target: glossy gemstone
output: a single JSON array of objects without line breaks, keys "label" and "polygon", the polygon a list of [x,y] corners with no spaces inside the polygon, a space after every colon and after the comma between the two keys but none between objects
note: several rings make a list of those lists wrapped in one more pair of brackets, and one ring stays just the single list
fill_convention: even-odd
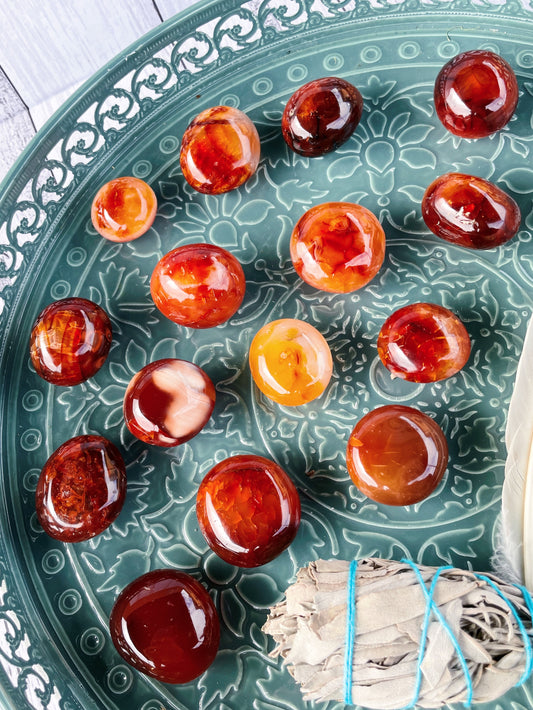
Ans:
[{"label": "glossy gemstone", "polygon": [[409,505],[422,501],[434,491],[446,470],[448,459],[448,446],[443,432],[435,421],[419,410],[401,405],[385,405],[370,412],[357,423],[350,436],[347,448],[347,467],[352,481],[363,494],[379,503],[397,506]]},{"label": "glossy gemstone", "polygon": [[422,216],[428,228],[436,235],[449,242],[473,249],[488,249],[505,243],[515,236],[520,226],[521,214],[517,203],[499,187],[488,181],[478,177],[457,173],[450,173],[439,177],[427,188],[422,203]]},{"label": "glossy gemstone", "polygon": [[212,663],[218,650],[220,635],[220,624],[214,603],[205,588],[191,576],[180,571],[160,569],[149,572],[134,580],[121,592],[114,605],[110,617],[110,629],[113,642],[117,650],[124,660],[139,671],[164,683],[183,684],[192,681],[204,672]]},{"label": "glossy gemstone", "polygon": [[260,329],[253,339],[249,353],[249,364],[253,378],[257,386],[267,397],[280,404],[294,406],[305,404],[320,396],[326,388],[331,378],[333,366],[331,353],[328,343],[319,331],[307,322],[295,319],[280,319],[267,324]]},{"label": "glossy gemstone", "polygon": [[348,140],[359,123],[363,108],[363,99],[358,89],[345,80],[335,77],[324,77],[310,82],[299,88],[291,97],[287,103],[282,118],[282,134],[289,147],[299,154],[311,157],[320,156],[334,150]]},{"label": "glossy gemstone", "polygon": [[271,561],[290,545],[298,530],[301,512],[299,495],[292,481],[282,468],[272,461],[256,455],[240,455],[223,460],[210,470],[203,480],[198,490],[196,508],[200,528],[208,543],[215,553],[227,562],[242,567],[256,567]]},{"label": "glossy gemstone", "polygon": [[240,186],[254,174],[258,166],[260,158],[260,139],[254,124],[247,115],[238,109],[225,106],[218,106],[207,109],[195,117],[184,133],[180,153],[180,163],[183,174],[188,183],[196,190],[203,193],[216,194],[227,192]]},{"label": "glossy gemstone", "polygon": [[495,53],[484,50],[471,50],[458,55],[450,60],[440,71],[435,82],[434,98],[437,115],[445,127],[451,132],[461,137],[475,139],[487,136],[503,128],[510,120],[517,106],[519,91],[515,74],[508,62]]},{"label": "glossy gemstone", "polygon": [[412,382],[427,383],[445,379],[454,375],[467,363],[471,348],[468,332],[459,318],[449,310],[439,305],[428,303],[415,303],[396,310],[384,323],[379,334],[377,343],[378,353],[383,363],[393,375]]},{"label": "glossy gemstone", "polygon": [[290,253],[296,271],[302,279],[315,288],[330,292],[345,293],[357,290],[374,278],[383,263],[385,252],[385,234],[378,220],[373,213],[360,205],[344,202],[333,202],[317,205],[306,212],[298,221],[292,232],[290,243]]},{"label": "glossy gemstone", "polygon": [[43,309],[33,325],[30,337],[30,357],[36,372],[45,380],[55,385],[67,386],[79,384],[96,374],[106,360],[112,342],[112,327],[108,316],[101,307],[87,299],[73,297],[55,301]]},{"label": "glossy gemstone", "polygon": [[126,473],[124,461],[118,449],[104,437],[93,435],[81,435],[66,441],[50,456],[40,474],[36,491],[36,508],[38,519],[46,533],[55,539],[67,542],[78,542],[89,539],[103,532],[117,517],[123,505],[126,493]]},{"label": "glossy gemstone", "polygon": [[119,242],[126,242],[134,240],[146,233],[153,223],[157,212],[157,198],[152,188],[145,182],[137,178],[125,176],[112,180],[101,187],[94,198],[91,211],[91,219],[94,227],[99,234],[110,241]]},{"label": "glossy gemstone", "polygon": [[151,294],[157,308],[169,319],[181,325],[197,328],[206,328],[222,324],[234,315],[243,300],[246,286],[244,272],[238,260],[227,250],[213,245],[200,243],[181,246],[164,255],[154,269],[151,279]]},{"label": "glossy gemstone", "polygon": [[133,377],[126,390],[124,401],[124,416],[128,428],[133,435],[146,443],[163,447],[171,447],[184,443],[193,437],[206,425],[213,411],[216,395],[214,385],[206,373],[200,368],[192,363],[183,360],[168,358],[149,363]]}]

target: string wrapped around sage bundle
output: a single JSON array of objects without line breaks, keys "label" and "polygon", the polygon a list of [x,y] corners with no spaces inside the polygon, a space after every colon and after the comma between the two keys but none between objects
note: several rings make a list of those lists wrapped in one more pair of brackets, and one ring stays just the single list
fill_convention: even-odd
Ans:
[{"label": "string wrapped around sage bundle", "polygon": [[533,668],[533,652],[530,636],[533,613],[533,600],[525,588],[503,582],[495,577],[449,567],[418,566],[407,560],[400,562],[367,557],[357,562],[318,560],[299,570],[296,580],[286,591],[285,599],[271,609],[263,630],[273,637],[276,645],[270,656],[281,656],[301,689],[305,700],[327,701],[333,700],[381,710],[418,707],[436,708],[451,703],[490,702],[527,679]]}]

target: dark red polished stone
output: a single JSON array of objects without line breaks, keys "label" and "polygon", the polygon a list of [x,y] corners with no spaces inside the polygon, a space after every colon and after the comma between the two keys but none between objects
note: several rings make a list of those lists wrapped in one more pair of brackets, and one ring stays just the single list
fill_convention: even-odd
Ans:
[{"label": "dark red polished stone", "polygon": [[348,140],[359,123],[363,108],[363,99],[358,89],[345,80],[335,77],[325,77],[310,82],[299,88],[290,98],[286,105],[282,118],[282,134],[289,147],[299,154],[311,157],[320,156],[334,150]]},{"label": "dark red polished stone", "polygon": [[198,490],[196,508],[200,528],[208,543],[215,553],[227,562],[242,567],[256,567],[271,561],[290,545],[296,534],[300,523],[300,500],[296,488],[284,470],[271,460],[255,455],[239,455],[224,460],[214,466],[204,478]]},{"label": "dark red polished stone", "polygon": [[446,470],[448,459],[448,446],[443,432],[435,421],[419,410],[401,405],[385,405],[370,412],[357,423],[350,436],[347,448],[347,467],[352,481],[361,492],[378,503],[397,506],[409,505],[422,501],[436,488]]},{"label": "dark red polished stone", "polygon": [[380,331],[377,344],[378,353],[383,363],[393,375],[409,381],[423,383],[438,381],[456,374],[467,362],[471,348],[468,332],[459,318],[449,310],[439,305],[428,303],[414,303],[397,310],[388,317]]},{"label": "dark red polished stone", "polygon": [[93,376],[100,368],[106,360],[112,340],[112,327],[108,316],[101,307],[87,299],[73,297],[59,300],[48,305],[38,316],[32,328],[30,339],[30,357],[36,372],[44,379],[52,384],[65,386],[78,384]]},{"label": "dark red polished stone", "polygon": [[49,458],[41,472],[36,491],[36,509],[38,518],[45,532],[54,538],[66,542],[77,542],[89,539],[101,533],[116,519],[123,505],[126,493],[126,473],[124,461],[118,449],[104,437],[93,435],[81,435],[64,442]]},{"label": "dark red polished stone", "polygon": [[218,650],[220,635],[220,624],[214,603],[205,588],[191,576],[180,571],[160,569],[149,572],[131,582],[121,593],[114,604],[110,617],[110,630],[114,645],[125,661],[141,672],[165,683],[178,684],[188,683],[203,673],[213,661]]},{"label": "dark red polished stone", "polygon": [[483,178],[457,173],[449,173],[439,177],[427,188],[422,201],[422,216],[428,228],[436,235],[454,244],[475,249],[487,249],[501,245],[514,237],[520,227],[521,215],[518,205],[511,197],[497,186]]},{"label": "dark red polished stone", "polygon": [[234,315],[243,300],[246,286],[244,272],[239,262],[229,251],[214,245],[201,243],[181,246],[164,255],[154,269],[151,279],[151,293],[155,304],[166,317],[178,324],[195,328],[206,328],[222,324]]},{"label": "dark red polished stone", "polygon": [[91,219],[94,227],[99,234],[110,241],[119,242],[126,242],[134,240],[146,233],[153,223],[157,212],[157,198],[152,188],[144,181],[134,177],[123,176],[110,181],[102,186],[94,197],[91,209]]},{"label": "dark red polished stone", "polygon": [[472,50],[460,54],[450,60],[439,72],[434,86],[434,98],[437,115],[445,127],[451,132],[461,137],[475,139],[487,136],[503,128],[510,120],[517,106],[519,91],[516,77],[512,68],[507,61],[495,53],[484,50]]},{"label": "dark red polished stone", "polygon": [[146,443],[163,447],[172,447],[183,443],[194,437],[207,423],[213,411],[216,397],[215,388],[210,378],[202,369],[190,362],[179,359],[166,358],[148,364],[133,377],[127,388],[124,399],[124,417],[130,432]]},{"label": "dark red polished stone", "polygon": [[260,159],[260,139],[254,124],[246,114],[236,108],[224,106],[217,106],[208,109],[196,116],[184,133],[180,153],[180,163],[184,177],[193,188],[201,193],[216,194],[223,193],[239,187],[255,173]]},{"label": "dark red polished stone", "polygon": [[385,234],[377,217],[362,205],[345,202],[330,202],[314,206],[302,215],[294,227],[290,242],[290,253],[296,271],[301,278],[315,288],[329,292],[344,293],[356,290],[367,284],[378,272],[383,262],[385,254]]}]

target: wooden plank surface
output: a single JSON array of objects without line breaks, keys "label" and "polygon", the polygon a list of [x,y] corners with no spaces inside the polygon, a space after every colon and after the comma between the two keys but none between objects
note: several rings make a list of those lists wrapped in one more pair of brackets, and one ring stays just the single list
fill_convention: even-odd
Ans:
[{"label": "wooden plank surface", "polygon": [[155,26],[192,4],[194,0],[1,0],[0,5],[0,25],[2,37],[0,44],[0,181],[34,134],[77,88],[118,53]]}]

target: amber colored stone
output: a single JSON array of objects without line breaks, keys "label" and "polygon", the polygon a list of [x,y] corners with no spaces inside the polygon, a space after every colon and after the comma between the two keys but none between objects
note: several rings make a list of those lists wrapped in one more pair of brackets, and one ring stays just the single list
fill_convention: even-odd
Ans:
[{"label": "amber colored stone", "polygon": [[112,327],[108,316],[101,307],[87,299],[73,297],[55,301],[44,308],[35,321],[30,336],[30,357],[37,374],[50,383],[63,386],[76,385],[93,376],[105,362],[112,342]]},{"label": "amber colored stone", "polygon": [[331,292],[344,293],[355,291],[365,285],[376,276],[383,262],[385,254],[385,235],[380,223],[373,213],[360,205],[344,202],[331,202],[314,206],[299,219],[293,230],[290,241],[290,253],[296,272],[305,282],[318,289]]},{"label": "amber colored stone", "polygon": [[503,128],[510,120],[517,106],[519,91],[516,77],[512,68],[501,56],[487,50],[473,50],[459,54],[446,63],[437,76],[434,89],[434,100],[437,115],[447,130],[460,137],[474,139],[485,137]]},{"label": "amber colored stone", "polygon": [[164,255],[154,269],[151,279],[151,294],[157,308],[169,319],[181,325],[197,328],[206,328],[222,324],[235,314],[243,300],[246,286],[244,272],[238,260],[229,251],[217,246],[201,243],[181,246]]},{"label": "amber colored stone", "polygon": [[410,505],[421,501],[432,493],[440,481],[446,469],[448,460],[448,445],[443,432],[435,421],[419,410],[401,405],[385,405],[370,412],[358,422],[351,433],[347,447],[347,468],[352,481],[361,492],[378,503],[397,506]]},{"label": "amber colored stone", "polygon": [[203,585],[185,572],[168,569],[157,569],[140,576],[123,589],[113,606],[110,618],[110,630],[113,643],[124,660],[139,671],[164,683],[177,684],[188,683],[202,674],[212,663],[217,653],[220,637],[220,623],[214,603]]},{"label": "amber colored stone", "polygon": [[427,383],[445,379],[454,375],[461,370],[469,358],[471,347],[468,333],[462,321],[448,309],[438,305],[429,303],[414,303],[399,309],[389,316],[381,328],[378,338],[377,347],[379,356],[392,375],[412,382]]},{"label": "amber colored stone", "polygon": [[290,545],[299,528],[301,511],[299,495],[292,481],[283,469],[273,461],[256,455],[239,455],[225,459],[213,467],[204,478],[197,493],[196,510],[200,528],[209,545],[217,555],[227,562],[242,567],[256,567],[271,561]]},{"label": "amber colored stone", "polygon": [[294,406],[305,404],[320,396],[326,388],[332,375],[333,366],[331,353],[328,343],[319,331],[307,322],[295,319],[280,319],[266,324],[257,332],[252,341],[249,353],[249,364],[253,378],[257,386],[267,397],[280,404]]},{"label": "amber colored stone", "polygon": [[299,154],[310,157],[320,156],[334,150],[349,139],[359,123],[363,108],[363,99],[358,89],[345,80],[335,77],[326,77],[309,82],[301,87],[291,96],[284,109],[281,126],[284,139],[290,148]]},{"label": "amber colored stone", "polygon": [[180,164],[184,177],[193,188],[201,193],[216,194],[227,192],[240,186],[254,174],[258,166],[260,158],[260,140],[256,127],[248,116],[237,108],[224,106],[217,106],[208,109],[197,115],[187,128],[183,136],[180,154]]},{"label": "amber colored stone", "polygon": [[152,188],[141,179],[126,176],[111,180],[100,188],[93,200],[91,211],[91,219],[94,227],[101,236],[113,242],[126,242],[134,240],[146,233],[153,223],[157,212],[157,198]]},{"label": "amber colored stone", "polygon": [[428,228],[436,235],[445,240],[458,245],[474,249],[487,249],[501,245],[513,238],[520,227],[521,215],[518,205],[510,196],[494,184],[482,178],[458,173],[449,173],[439,177],[427,188],[422,201],[422,216]]},{"label": "amber colored stone", "polygon": [[122,456],[116,447],[103,437],[94,435],[81,435],[64,442],[48,459],[40,474],[36,491],[36,508],[38,519],[46,533],[55,539],[67,542],[78,542],[89,539],[103,532],[117,517],[123,505],[126,493],[126,470]]},{"label": "amber colored stone", "polygon": [[135,374],[128,386],[125,394],[123,407],[126,424],[132,434],[146,443],[163,447],[177,446],[193,438],[207,423],[213,411],[216,397],[215,388],[210,378],[201,368],[190,362],[179,359],[166,358],[150,363]]}]

